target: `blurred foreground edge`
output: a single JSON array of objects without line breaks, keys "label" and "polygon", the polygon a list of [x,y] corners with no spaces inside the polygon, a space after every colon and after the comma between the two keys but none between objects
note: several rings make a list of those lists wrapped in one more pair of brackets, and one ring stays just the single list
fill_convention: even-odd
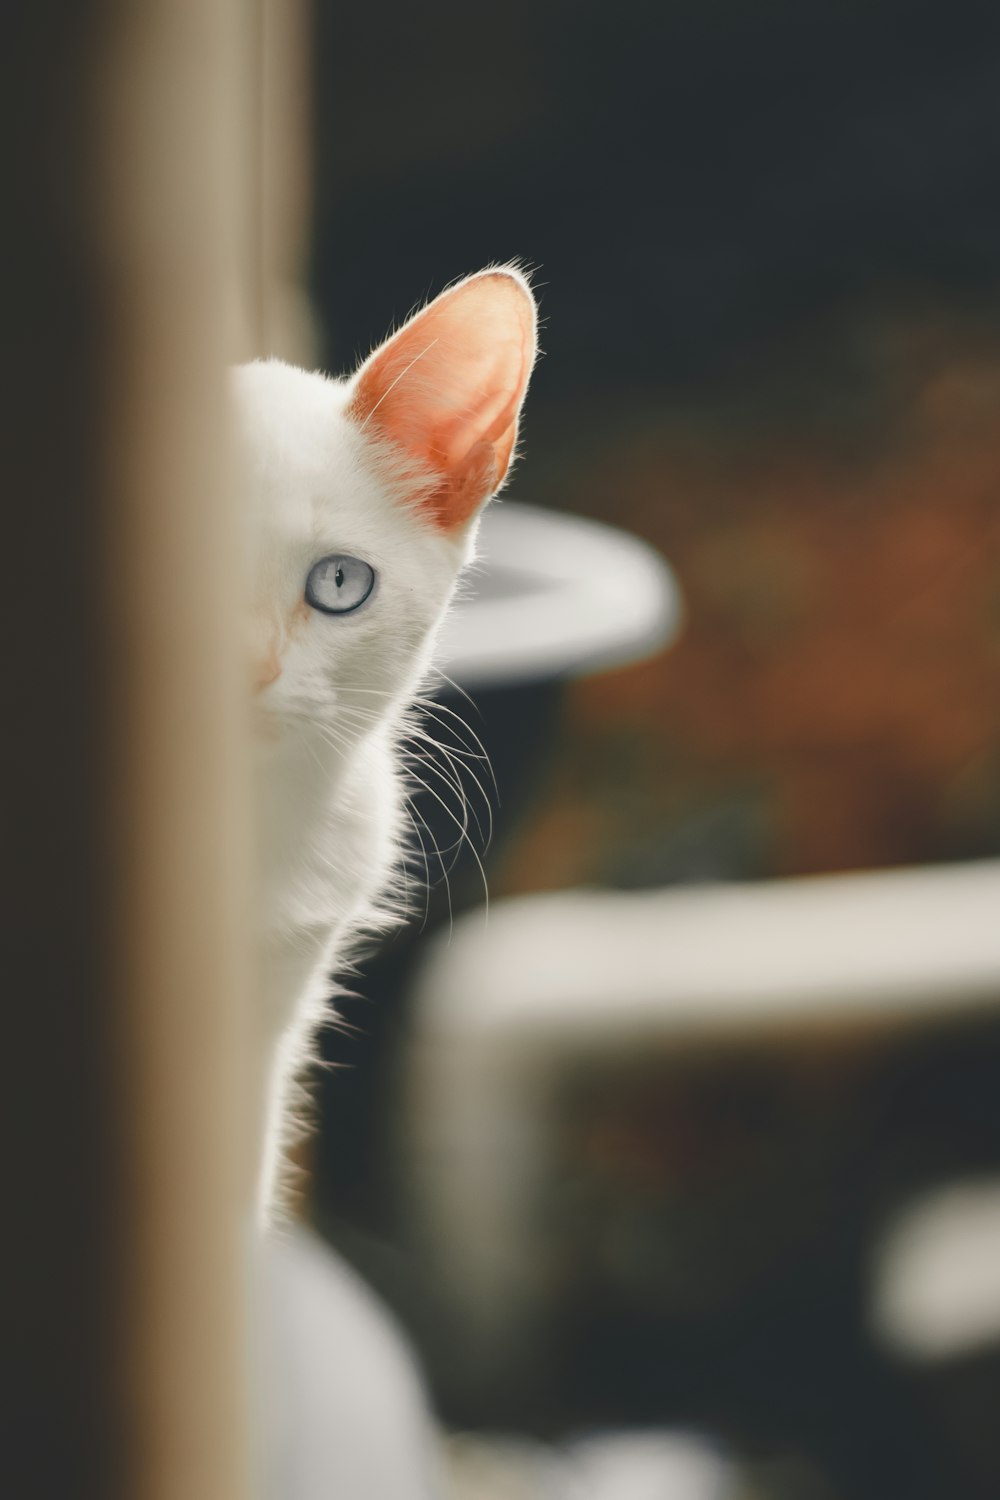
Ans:
[{"label": "blurred foreground edge", "polygon": [[2,54],[7,273],[3,483],[6,517],[8,876],[5,1035],[0,1054],[5,1215],[2,1356],[5,1495],[142,1500],[231,1500],[246,1494],[239,1104],[243,787],[236,625],[239,607],[224,437],[225,313],[242,219],[235,201],[249,7],[212,0],[146,0],[130,5],[68,0],[19,9]]}]

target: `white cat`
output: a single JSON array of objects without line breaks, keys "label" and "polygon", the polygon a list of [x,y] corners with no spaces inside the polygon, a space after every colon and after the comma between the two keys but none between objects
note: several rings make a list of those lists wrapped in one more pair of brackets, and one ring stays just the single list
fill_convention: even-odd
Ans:
[{"label": "white cat", "polygon": [[403,837],[403,780],[397,747],[429,662],[434,634],[473,546],[478,514],[505,478],[514,451],[520,412],[536,352],[536,309],[527,282],[516,269],[485,270],[445,292],[381,346],[349,381],[332,380],[274,361],[253,363],[234,372],[245,502],[251,511],[255,700],[255,803],[259,825],[254,1080],[260,1154],[258,1208],[266,1220],[277,1200],[295,1084],[332,991],[331,975],[343,966],[356,934],[380,921],[380,905],[391,885]]}]

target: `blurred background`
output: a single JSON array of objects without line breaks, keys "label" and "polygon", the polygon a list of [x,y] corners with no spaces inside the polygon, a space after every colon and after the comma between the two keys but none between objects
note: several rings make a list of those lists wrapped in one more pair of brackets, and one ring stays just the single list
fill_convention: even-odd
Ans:
[{"label": "blurred background", "polygon": [[[12,765],[2,1099],[6,1107],[2,1448],[19,1497],[241,1497],[253,1460],[284,1500],[932,1500],[1000,1497],[1000,208],[1000,13],[993,5],[697,0],[358,7],[293,0],[48,0],[20,10],[0,61],[8,252],[3,467],[9,525],[5,683]],[[226,477],[224,367],[269,352],[344,373],[415,306],[467,271],[516,259],[534,274],[545,349],[528,398],[523,463],[483,523],[480,561],[444,635],[422,731],[410,745],[412,919],[365,957],[323,1041],[298,1228],[258,1239],[261,1280],[247,1296],[246,1184],[247,778],[239,569],[232,567],[239,501]],[[409,1358],[345,1261],[393,1308],[416,1356]],[[248,1454],[246,1384],[257,1402]]]},{"label": "blurred background", "polygon": [[[399,1310],[416,1343],[445,1425],[460,1432],[454,1463],[471,1495],[564,1495],[594,1433],[611,1433],[600,1494],[822,1498],[1000,1494],[1000,865],[1000,213],[1000,24],[993,6],[867,4],[512,0],[497,12],[444,1],[430,8],[317,6],[311,43],[313,235],[308,267],[318,362],[345,371],[418,302],[481,265],[516,259],[532,270],[543,313],[542,346],[510,501],[603,523],[642,540],[667,561],[660,626],[650,618],[612,668],[596,658],[440,683],[433,731],[444,743],[415,806],[443,857],[413,923],[366,964],[326,1046],[307,1214]],[[456,832],[456,773],[473,809],[467,843]],[[488,542],[479,589],[519,591],[491,573]],[[678,1432],[695,1455],[687,1478],[676,1469]],[[486,925],[481,855],[495,912]]]}]

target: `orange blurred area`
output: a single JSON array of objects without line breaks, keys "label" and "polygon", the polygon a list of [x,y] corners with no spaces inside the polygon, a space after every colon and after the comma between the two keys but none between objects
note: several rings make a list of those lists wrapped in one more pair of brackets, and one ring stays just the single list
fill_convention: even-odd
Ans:
[{"label": "orange blurred area", "polygon": [[686,599],[686,630],[669,656],[574,687],[532,823],[494,881],[503,890],[537,889],[592,880],[639,879],[684,873],[683,858],[699,858],[698,818],[724,842],[718,875],[795,874],[971,857],[994,849],[1000,836],[1000,717],[994,685],[1000,659],[1000,447],[996,419],[1000,390],[1000,354],[963,329],[933,326],[895,331],[878,352],[871,403],[886,417],[883,428],[822,434],[783,431],[773,416],[764,428],[726,413],[635,412],[568,467],[561,487],[586,512],[634,529],[670,556]]}]

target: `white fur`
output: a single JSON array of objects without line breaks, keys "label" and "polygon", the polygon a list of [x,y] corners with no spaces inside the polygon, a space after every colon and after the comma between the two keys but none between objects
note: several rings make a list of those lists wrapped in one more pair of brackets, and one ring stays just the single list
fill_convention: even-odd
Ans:
[{"label": "white fur", "polygon": [[[295,1082],[309,1056],[311,1041],[356,935],[386,919],[379,905],[390,888],[402,845],[404,789],[398,751],[408,709],[428,668],[434,635],[472,548],[479,511],[448,531],[421,504],[435,481],[427,467],[387,440],[377,421],[359,421],[349,407],[357,382],[331,380],[271,360],[240,367],[233,376],[244,502],[249,517],[252,653],[259,681],[254,703],[254,757],[257,866],[255,925],[257,936],[253,1075],[260,1161],[258,1208],[265,1219],[276,1204]],[[366,605],[352,613],[331,617],[304,605],[305,581],[314,562],[335,552],[359,557],[376,569],[376,585]],[[532,358],[535,317],[525,282],[515,271],[483,274],[516,283],[525,295]],[[445,332],[462,346],[461,317]],[[477,323],[465,320],[474,346]],[[478,277],[462,286],[483,287]]]},{"label": "white fur", "polygon": [[[377,440],[367,438],[345,414],[350,386],[273,361],[241,367],[234,373],[246,502],[251,511],[254,656],[280,661],[281,675],[258,694],[255,703],[255,806],[258,822],[256,1087],[260,1094],[261,1172],[259,1202],[265,1211],[275,1200],[290,1091],[332,987],[331,978],[354,934],[378,921],[378,901],[387,886],[401,841],[402,795],[395,753],[405,714],[427,669],[434,633],[472,546],[474,523],[457,536],[429,523],[401,490],[399,463],[386,464]],[[336,551],[362,558],[377,571],[370,601],[354,613],[332,617],[302,606],[304,583],[313,562]]]}]

